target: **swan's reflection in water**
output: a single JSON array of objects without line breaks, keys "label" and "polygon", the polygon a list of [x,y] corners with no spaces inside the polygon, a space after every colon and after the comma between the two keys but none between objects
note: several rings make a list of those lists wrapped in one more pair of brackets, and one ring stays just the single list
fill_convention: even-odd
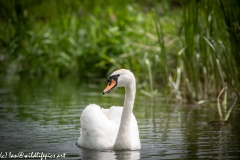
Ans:
[{"label": "swan's reflection in water", "polygon": [[81,148],[81,155],[83,160],[115,160],[113,159],[122,160],[139,160],[140,158],[140,151],[114,151],[110,150],[106,151],[100,151],[85,149]]}]

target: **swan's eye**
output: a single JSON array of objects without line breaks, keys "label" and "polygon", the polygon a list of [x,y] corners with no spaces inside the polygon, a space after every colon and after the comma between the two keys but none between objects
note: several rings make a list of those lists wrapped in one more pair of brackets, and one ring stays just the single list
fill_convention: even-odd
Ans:
[{"label": "swan's eye", "polygon": [[111,85],[111,79],[110,77],[107,81],[109,86]]},{"label": "swan's eye", "polygon": [[108,81],[108,85],[110,86],[112,82],[113,79],[117,84],[118,78],[120,75],[121,74],[117,74],[115,75],[111,75],[107,81]]}]

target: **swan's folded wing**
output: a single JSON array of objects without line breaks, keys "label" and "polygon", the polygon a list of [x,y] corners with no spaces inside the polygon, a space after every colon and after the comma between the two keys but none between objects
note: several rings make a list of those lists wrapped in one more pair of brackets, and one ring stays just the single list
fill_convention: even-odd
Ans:
[{"label": "swan's folded wing", "polygon": [[86,107],[83,111],[81,115],[81,129],[82,133],[78,142],[79,146],[92,149],[111,149],[115,141],[117,135],[118,127],[108,119],[106,115],[101,111],[101,107],[98,106],[98,105],[92,104]]},{"label": "swan's folded wing", "polygon": [[110,121],[111,121],[119,127],[120,125],[121,118],[122,114],[123,107],[116,106],[112,106],[109,110],[108,113],[108,117]]}]

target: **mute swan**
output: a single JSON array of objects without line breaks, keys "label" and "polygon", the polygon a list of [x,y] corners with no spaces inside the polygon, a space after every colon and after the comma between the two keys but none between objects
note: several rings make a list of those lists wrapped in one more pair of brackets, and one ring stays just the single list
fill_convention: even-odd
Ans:
[{"label": "mute swan", "polygon": [[110,76],[108,80],[108,86],[104,89],[103,94],[107,93],[107,92],[116,87],[125,87],[126,92],[124,102],[124,107],[119,107],[113,106],[109,109],[104,109],[99,106],[95,104],[91,104],[86,107],[82,112],[80,122],[81,120],[81,130],[79,139],[77,145],[84,148],[99,150],[136,150],[141,149],[141,143],[140,143],[138,127],[136,119],[132,112],[133,108],[136,90],[136,82],[133,73],[129,70],[124,69],[120,69],[113,72]]}]

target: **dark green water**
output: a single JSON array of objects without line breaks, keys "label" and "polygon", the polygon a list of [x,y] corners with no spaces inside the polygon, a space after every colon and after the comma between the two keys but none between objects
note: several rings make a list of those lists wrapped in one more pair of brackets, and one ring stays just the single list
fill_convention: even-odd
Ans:
[{"label": "dark green water", "polygon": [[134,111],[139,126],[142,149],[138,151],[95,151],[78,148],[75,144],[78,140],[80,124],[79,120],[82,110],[90,103],[95,103],[105,108],[109,108],[112,105],[122,105],[123,101],[123,89],[118,89],[113,91],[109,94],[103,96],[101,93],[105,86],[105,81],[97,83],[101,85],[78,85],[70,81],[61,82],[53,81],[36,81],[32,82],[26,81],[20,81],[14,82],[7,79],[1,80],[0,89],[0,158],[4,158],[10,155],[14,156],[22,153],[29,157],[32,154],[42,153],[53,156],[62,156],[66,159],[100,159],[104,160],[111,159],[240,159],[240,110],[235,107],[229,119],[230,123],[226,126],[214,126],[207,124],[208,121],[216,119],[217,115],[217,109],[215,105],[195,106],[183,106],[168,102],[163,98],[149,98],[138,93],[136,99]]}]

